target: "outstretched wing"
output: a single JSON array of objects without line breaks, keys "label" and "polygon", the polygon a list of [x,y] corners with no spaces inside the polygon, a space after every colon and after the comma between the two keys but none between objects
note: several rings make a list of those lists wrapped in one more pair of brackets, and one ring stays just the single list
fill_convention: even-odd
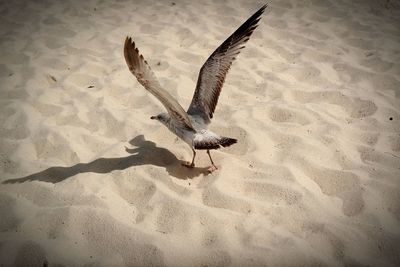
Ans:
[{"label": "outstretched wing", "polygon": [[251,35],[258,25],[257,24],[267,5],[264,5],[244,23],[229,37],[214,51],[201,68],[193,98],[187,112],[190,115],[200,115],[207,124],[213,116],[224,81],[227,73],[231,65],[235,58],[240,52],[244,45],[249,39]]},{"label": "outstretched wing", "polygon": [[130,71],[137,79],[141,85],[158,99],[164,106],[167,110],[171,117],[171,119],[175,121],[175,123],[187,129],[193,129],[193,128],[187,114],[177,101],[165,90],[161,86],[147,62],[139,52],[139,51],[135,46],[135,44],[130,37],[126,37],[124,48],[124,53],[125,59]]}]

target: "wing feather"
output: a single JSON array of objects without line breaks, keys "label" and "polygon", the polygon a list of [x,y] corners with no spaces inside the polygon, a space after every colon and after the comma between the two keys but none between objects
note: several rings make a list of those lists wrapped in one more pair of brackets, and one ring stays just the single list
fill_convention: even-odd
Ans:
[{"label": "wing feather", "polygon": [[244,45],[249,39],[251,35],[258,25],[258,23],[267,5],[264,5],[245,22],[229,37],[214,51],[201,68],[193,98],[187,112],[190,115],[200,115],[206,123],[209,123],[213,116],[224,81],[232,63],[236,57],[245,46]]},{"label": "wing feather", "polygon": [[130,37],[126,37],[124,48],[124,55],[125,59],[130,71],[136,77],[138,81],[143,87],[157,98],[164,106],[167,110],[171,117],[171,119],[175,121],[175,123],[187,129],[193,130],[193,127],[189,119],[187,114],[181,106],[167,91],[162,88],[150,67],[147,62],[139,52],[138,48],[135,47],[135,44]]}]

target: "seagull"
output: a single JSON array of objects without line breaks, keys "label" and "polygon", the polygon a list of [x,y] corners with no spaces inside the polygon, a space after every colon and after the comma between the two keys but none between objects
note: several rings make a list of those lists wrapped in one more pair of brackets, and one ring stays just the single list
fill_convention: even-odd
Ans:
[{"label": "seagull", "polygon": [[209,130],[208,127],[213,116],[224,81],[232,63],[252,34],[257,27],[263,13],[267,5],[264,5],[247,20],[212,53],[201,68],[199,74],[197,83],[191,103],[186,112],[173,96],[170,94],[161,86],[146,60],[140,53],[131,37],[126,37],[124,48],[124,56],[130,71],[136,78],[141,85],[161,102],[165,108],[167,112],[154,116],[150,119],[157,120],[167,127],[169,130],[189,145],[193,153],[193,157],[191,163],[187,162],[182,165],[192,169],[195,165],[196,150],[206,150],[212,165],[209,168],[210,173],[218,169],[211,157],[210,150],[230,146],[237,143],[237,139],[232,138],[219,135]]}]

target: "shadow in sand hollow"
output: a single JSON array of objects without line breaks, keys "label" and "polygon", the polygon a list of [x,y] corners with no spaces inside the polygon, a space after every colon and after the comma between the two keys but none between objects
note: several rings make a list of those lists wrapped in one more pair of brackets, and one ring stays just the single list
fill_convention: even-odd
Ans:
[{"label": "shadow in sand hollow", "polygon": [[201,174],[207,174],[208,172],[207,168],[197,168],[197,167],[190,169],[180,165],[184,162],[176,158],[176,156],[167,149],[163,148],[157,147],[154,142],[146,141],[143,135],[140,135],[128,142],[132,145],[136,146],[136,148],[130,149],[126,148],[126,151],[132,155],[126,157],[116,158],[100,158],[88,163],[79,163],[70,167],[51,167],[45,170],[25,177],[10,179],[3,182],[3,184],[12,183],[19,183],[27,181],[35,181],[33,180],[55,183],[60,182],[79,173],[91,172],[98,173],[108,173],[117,170],[123,170],[133,166],[148,165],[148,164],[163,167],[165,167],[167,171],[170,175],[180,179],[190,179],[200,175]]}]

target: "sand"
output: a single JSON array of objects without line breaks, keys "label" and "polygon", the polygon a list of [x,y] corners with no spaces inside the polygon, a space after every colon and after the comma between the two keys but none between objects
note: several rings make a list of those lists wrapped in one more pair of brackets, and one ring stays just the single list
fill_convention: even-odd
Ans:
[{"label": "sand", "polygon": [[309,1],[283,0],[271,1],[259,27],[233,65],[228,75],[210,128],[216,132],[239,140],[237,145],[211,153],[220,170],[208,175],[209,161],[206,152],[199,152],[195,170],[183,168],[180,163],[191,159],[191,149],[150,117],[164,111],[156,99],[143,89],[127,69],[123,56],[123,43],[126,35],[131,35],[164,87],[186,108],[190,103],[200,67],[216,47],[264,3],[257,1],[184,1],[0,1],[0,266],[400,266],[400,1]]}]

